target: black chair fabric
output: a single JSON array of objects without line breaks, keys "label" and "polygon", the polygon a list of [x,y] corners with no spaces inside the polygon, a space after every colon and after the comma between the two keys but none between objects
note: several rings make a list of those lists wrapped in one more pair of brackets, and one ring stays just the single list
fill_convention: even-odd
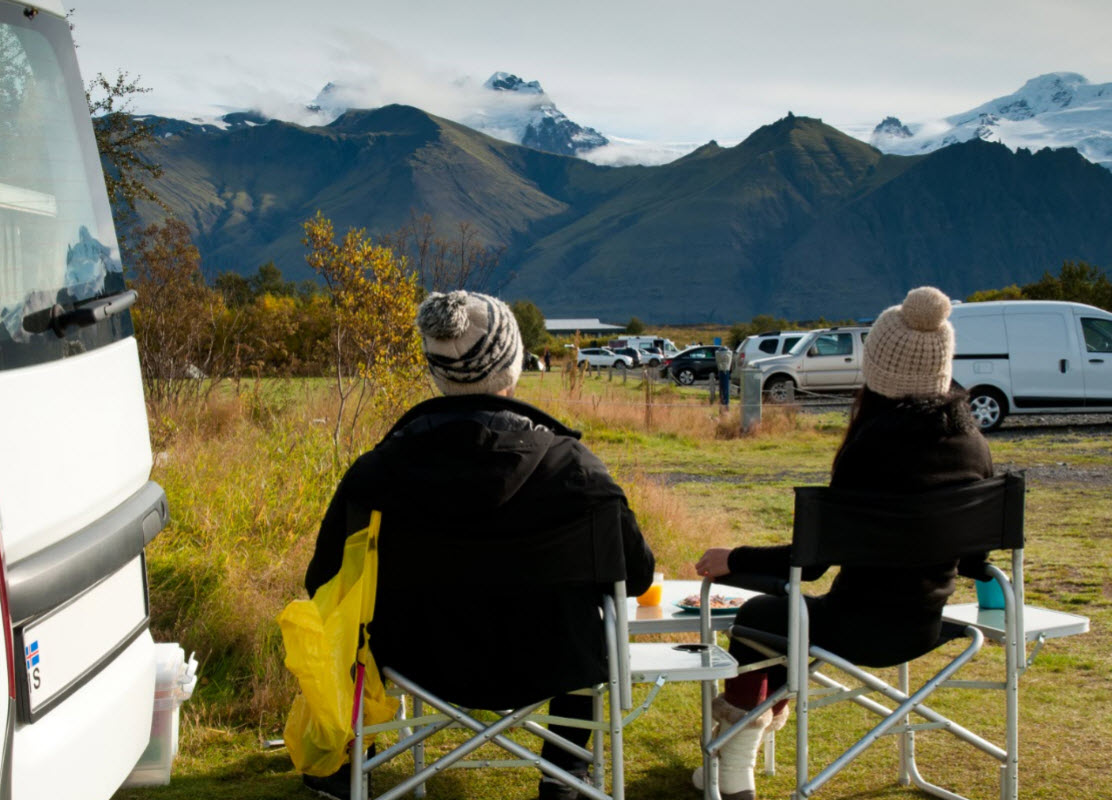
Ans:
[{"label": "black chair fabric", "polygon": [[838,490],[827,487],[796,487],[791,565],[801,567],[833,565],[912,567],[939,563],[962,556],[994,550],[1023,548],[1024,541],[1024,474],[1008,473],[970,484],[907,495]]}]

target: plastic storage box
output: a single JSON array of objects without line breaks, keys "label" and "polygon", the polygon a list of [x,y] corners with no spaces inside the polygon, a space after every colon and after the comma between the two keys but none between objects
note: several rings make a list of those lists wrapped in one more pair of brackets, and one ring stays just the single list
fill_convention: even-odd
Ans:
[{"label": "plastic storage box", "polygon": [[152,725],[149,745],[140,757],[133,771],[124,782],[123,787],[163,785],[170,783],[172,762],[177,753],[181,704],[191,697],[196,683],[197,662],[192,654],[186,662],[184,651],[177,643],[156,644],[156,659],[157,667]]}]

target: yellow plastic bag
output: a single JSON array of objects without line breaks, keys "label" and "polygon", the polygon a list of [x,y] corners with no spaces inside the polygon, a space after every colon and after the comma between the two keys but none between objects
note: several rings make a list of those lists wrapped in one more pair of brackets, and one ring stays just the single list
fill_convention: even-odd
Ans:
[{"label": "yellow plastic bag", "polygon": [[364,686],[364,724],[374,724],[391,719],[397,711],[398,701],[387,697],[366,637],[360,637],[360,628],[373,619],[377,568],[377,544],[381,515],[374,511],[368,528],[348,537],[339,573],[319,588],[312,599],[292,601],[277,617],[286,651],[285,665],[298,680],[301,692],[294,701],[284,732],[285,743],[295,766],[300,772],[324,777],[338,770],[347,761],[347,745],[353,738],[354,666],[357,661],[366,667]]}]

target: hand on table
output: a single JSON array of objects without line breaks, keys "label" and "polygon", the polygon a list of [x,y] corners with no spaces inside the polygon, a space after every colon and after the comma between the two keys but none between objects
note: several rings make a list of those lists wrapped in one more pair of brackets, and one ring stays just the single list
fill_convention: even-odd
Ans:
[{"label": "hand on table", "polygon": [[730,570],[728,563],[728,559],[731,549],[718,547],[708,549],[695,564],[696,570],[700,578],[710,577],[714,578],[729,574]]}]

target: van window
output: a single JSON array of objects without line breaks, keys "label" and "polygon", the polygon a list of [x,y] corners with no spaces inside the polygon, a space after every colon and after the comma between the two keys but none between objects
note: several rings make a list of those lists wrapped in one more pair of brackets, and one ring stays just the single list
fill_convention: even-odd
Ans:
[{"label": "van window", "polygon": [[783,341],[783,346],[781,352],[786,353],[794,347],[795,345],[802,337],[786,337]]},{"label": "van window", "polygon": [[772,354],[776,352],[778,341],[777,339],[768,339],[760,341],[758,348],[761,352]]},{"label": "van window", "polygon": [[86,328],[74,329],[62,339],[49,327],[51,310],[56,304],[69,311],[87,301],[121,292],[125,289],[120,259],[83,90],[78,75],[66,25],[26,19],[20,6],[0,3],[0,370],[27,366],[83,352],[132,334],[130,315],[120,314]]},{"label": "van window", "polygon": [[958,313],[952,314],[952,321],[955,332],[955,351],[959,354],[970,356],[985,356],[994,355],[1001,357],[1008,353],[1008,345],[1005,335],[1002,313]]},{"label": "van window", "polygon": [[1093,352],[1108,353],[1112,352],[1112,321],[1099,318],[1082,318],[1081,323],[1087,352]]}]

